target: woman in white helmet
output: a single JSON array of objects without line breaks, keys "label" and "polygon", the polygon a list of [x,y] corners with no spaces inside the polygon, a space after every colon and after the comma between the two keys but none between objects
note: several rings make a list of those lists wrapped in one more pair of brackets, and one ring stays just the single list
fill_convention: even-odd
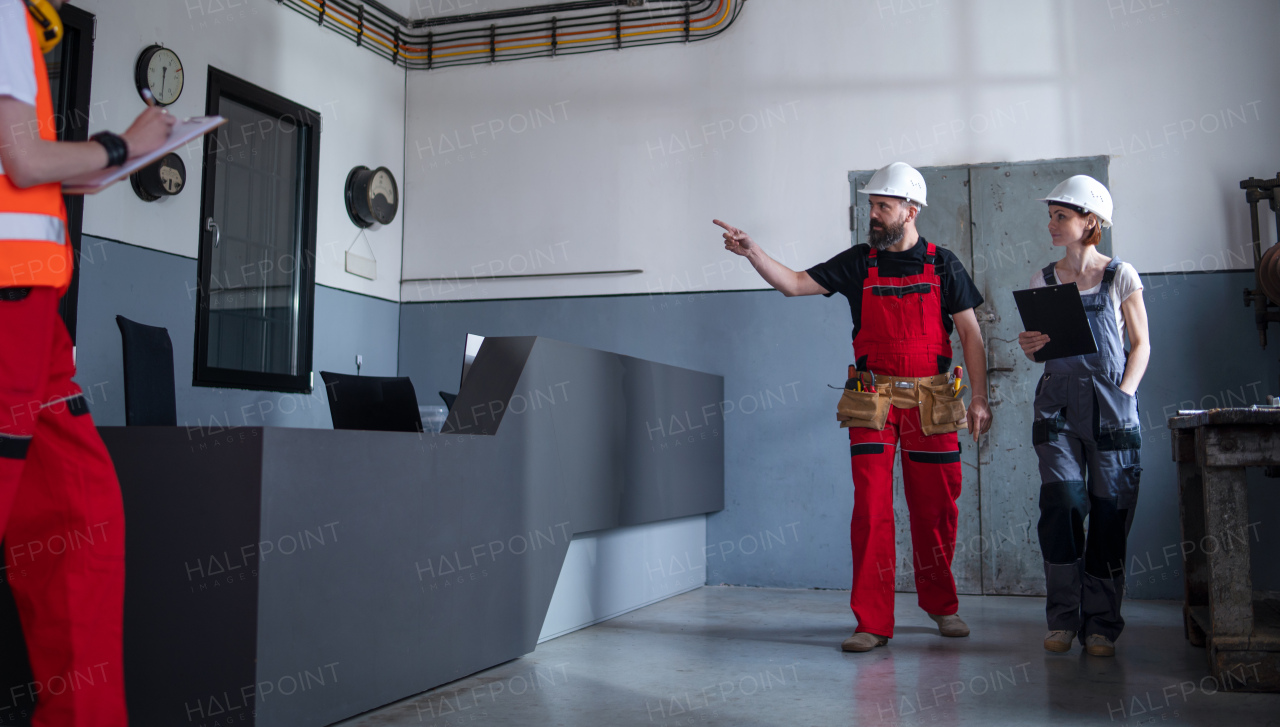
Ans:
[{"label": "woman in white helmet", "polygon": [[[1111,656],[1124,623],[1120,613],[1127,537],[1135,509],[1140,478],[1141,433],[1135,395],[1151,354],[1141,280],[1131,265],[1097,252],[1102,228],[1111,226],[1113,204],[1107,188],[1090,176],[1076,175],[1060,183],[1047,198],[1051,244],[1065,249],[1065,256],[1034,274],[1031,287],[1076,283],[1099,351],[1093,354],[1049,360],[1035,391],[1033,437],[1041,475],[1039,536],[1047,578],[1047,634],[1043,647],[1052,652],[1067,652],[1077,636],[1091,656]],[[1019,343],[1029,359],[1048,342],[1048,335],[1032,331],[1019,333]],[[1125,333],[1131,350],[1124,348]]]}]

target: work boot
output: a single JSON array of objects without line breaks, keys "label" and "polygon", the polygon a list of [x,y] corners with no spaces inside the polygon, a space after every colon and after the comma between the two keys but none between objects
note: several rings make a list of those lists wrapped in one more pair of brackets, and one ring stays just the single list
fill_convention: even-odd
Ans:
[{"label": "work boot", "polygon": [[865,632],[857,632],[850,637],[844,640],[842,644],[842,650],[846,652],[864,652],[869,651],[877,647],[886,645],[888,641],[887,637]]},{"label": "work boot", "polygon": [[1086,639],[1085,644],[1087,653],[1092,656],[1107,657],[1113,657],[1115,653],[1114,643],[1106,637],[1100,634],[1091,634]]},{"label": "work boot", "polygon": [[940,615],[928,614],[930,618],[938,624],[940,633],[943,637],[967,637],[970,633],[970,629],[960,617],[956,614],[948,615]]},{"label": "work boot", "polygon": [[1049,631],[1043,642],[1045,649],[1052,652],[1063,653],[1070,651],[1076,632],[1068,630],[1054,630]]}]

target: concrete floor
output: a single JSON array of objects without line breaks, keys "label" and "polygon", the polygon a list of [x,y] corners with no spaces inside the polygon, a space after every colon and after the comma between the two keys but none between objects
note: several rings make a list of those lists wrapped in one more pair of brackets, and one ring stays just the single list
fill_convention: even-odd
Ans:
[{"label": "concrete floor", "polygon": [[1128,625],[1112,660],[1085,656],[1078,645],[1067,655],[1045,653],[1043,599],[1037,598],[961,596],[960,612],[974,632],[967,638],[945,640],[915,603],[915,594],[898,594],[896,637],[885,647],[863,654],[842,654],[838,644],[853,631],[847,592],[716,587],[705,587],[539,645],[534,653],[340,724],[347,727],[499,725],[644,726],[653,727],[791,725],[903,725],[958,726],[1115,724],[1132,725],[1280,725],[1280,694],[1224,693],[1207,674],[1205,651],[1185,644],[1179,603],[1128,600],[1123,608]]}]

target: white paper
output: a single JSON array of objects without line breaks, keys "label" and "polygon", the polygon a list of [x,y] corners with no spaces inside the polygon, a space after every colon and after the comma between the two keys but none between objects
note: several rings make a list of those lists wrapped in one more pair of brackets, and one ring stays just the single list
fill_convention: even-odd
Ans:
[{"label": "white paper", "polygon": [[345,268],[346,272],[371,280],[376,280],[376,260],[358,255],[346,250],[345,257]]},{"label": "white paper", "polygon": [[464,381],[474,360],[477,355],[484,340],[483,336],[472,334],[467,334],[465,341],[464,352],[464,360],[462,374],[462,380]]}]

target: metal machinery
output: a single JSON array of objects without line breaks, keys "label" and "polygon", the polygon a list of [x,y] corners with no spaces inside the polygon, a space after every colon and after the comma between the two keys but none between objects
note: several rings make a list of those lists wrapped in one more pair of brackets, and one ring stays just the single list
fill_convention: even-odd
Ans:
[{"label": "metal machinery", "polygon": [[[1263,254],[1258,206],[1260,202],[1267,201],[1273,213],[1280,212],[1280,172],[1275,179],[1261,180],[1251,177],[1240,182],[1240,187],[1245,191],[1250,210],[1255,268],[1255,288],[1244,290],[1244,303],[1246,307],[1253,305],[1260,344],[1265,348],[1267,344],[1267,330],[1270,322],[1280,322],[1280,286],[1280,244],[1273,245]],[[1276,217],[1278,234],[1280,232],[1280,213]]]},{"label": "metal machinery", "polygon": [[[1244,305],[1254,307],[1254,315],[1260,343],[1264,349],[1267,345],[1267,333],[1270,322],[1280,322],[1280,173],[1273,179],[1258,179],[1251,177],[1240,182],[1240,187],[1245,191],[1250,210],[1255,268],[1255,289],[1244,289]],[[1259,219],[1259,203],[1267,201],[1276,220],[1278,242],[1264,252]]]}]

